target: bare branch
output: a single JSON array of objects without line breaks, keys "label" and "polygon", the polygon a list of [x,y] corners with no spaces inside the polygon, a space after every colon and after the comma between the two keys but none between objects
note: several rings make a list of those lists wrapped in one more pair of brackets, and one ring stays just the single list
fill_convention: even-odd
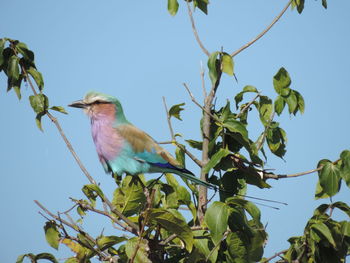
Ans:
[{"label": "bare branch", "polygon": [[[316,172],[320,171],[323,167],[323,165],[322,165],[317,168],[313,169],[304,172],[294,173],[296,174],[282,175],[278,175],[271,173],[265,173],[264,171],[263,178],[266,179],[274,179],[276,180],[286,178],[292,178],[301,176],[310,174]],[[333,162],[334,165],[338,163],[341,159],[339,159]]]},{"label": "bare branch", "polygon": [[265,259],[266,260],[261,261],[261,263],[266,263],[275,258],[281,255],[282,254],[286,253],[288,250],[289,249],[284,249],[286,250],[283,250],[274,254],[274,255],[270,257]]},{"label": "bare branch", "polygon": [[191,98],[192,102],[194,102],[194,104],[195,104],[205,112],[212,118],[215,120],[220,122],[220,120],[209,111],[203,107],[203,106],[198,103],[193,94],[188,87],[186,83],[183,83],[184,86],[189,94],[189,95]]},{"label": "bare branch", "polygon": [[266,28],[252,40],[241,47],[230,55],[233,57],[235,56],[253,44],[267,33],[272,27],[282,16],[286,11],[290,5],[292,1],[290,0],[287,4],[282,10]]},{"label": "bare branch", "polygon": [[[97,244],[96,240],[87,233],[80,228],[77,224],[73,223],[71,223],[63,219],[59,216],[56,215],[51,212],[40,203],[39,201],[35,200],[34,201],[43,211],[61,224],[68,226],[75,231],[83,235],[97,247],[98,247]],[[89,246],[89,250],[90,249],[100,256],[102,259],[108,261],[110,257],[103,252],[93,246],[92,246],[87,242],[84,246],[90,245]],[[66,232],[66,230],[63,231]]]},{"label": "bare branch", "polygon": [[188,10],[188,14],[191,22],[193,32],[197,42],[204,53],[208,56],[210,56],[210,55],[209,51],[205,48],[199,37],[195,24],[193,17],[192,11],[190,6],[189,1],[186,1]]}]

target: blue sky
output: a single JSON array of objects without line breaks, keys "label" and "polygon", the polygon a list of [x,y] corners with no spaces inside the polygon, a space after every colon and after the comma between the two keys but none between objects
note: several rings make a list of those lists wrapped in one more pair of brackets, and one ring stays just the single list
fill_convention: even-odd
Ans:
[{"label": "blue sky", "polygon": [[[191,101],[182,85],[185,81],[198,99],[202,99],[199,72],[200,61],[206,64],[207,57],[201,52],[194,38],[184,4],[181,0],[178,16],[172,17],[166,11],[166,1],[102,1],[44,1],[12,0],[2,4],[2,20],[0,28],[0,37],[9,37],[26,43],[35,53],[36,65],[43,74],[45,82],[45,92],[50,99],[50,104],[64,106],[81,97],[90,89],[117,96],[122,103],[128,119],[160,141],[170,140],[162,100],[164,95],[169,105],[186,102],[186,109],[183,113],[183,122],[173,121],[174,129],[192,139],[200,139],[198,124],[200,111]],[[328,11],[323,9],[320,1],[306,1],[304,14],[289,10],[266,36],[235,58],[235,71],[239,83],[225,76],[220,87],[218,103],[224,103],[226,99],[230,99],[247,84],[254,85],[265,94],[275,97],[271,79],[282,65],[288,70],[292,79],[292,88],[298,90],[304,97],[306,104],[305,114],[294,117],[284,114],[278,119],[288,136],[287,154],[284,161],[269,155],[267,166],[282,174],[299,172],[314,168],[319,160],[325,158],[336,160],[343,149],[349,148],[349,97],[350,21],[348,15],[350,1],[329,1]],[[0,140],[0,151],[3,205],[0,220],[0,262],[14,262],[18,254],[47,252],[56,253],[60,259],[70,254],[65,250],[57,252],[46,244],[43,229],[44,220],[39,214],[33,200],[38,200],[53,212],[67,210],[71,205],[69,197],[82,198],[81,187],[88,182],[77,166],[49,119],[43,119],[44,134],[37,129],[34,120],[34,114],[27,99],[31,93],[28,87],[22,86],[23,99],[19,102],[13,92],[6,94],[6,80],[0,75],[0,122],[2,126]],[[231,1],[225,0],[211,3],[208,17],[197,11],[194,15],[200,36],[209,51],[223,50],[230,53],[253,38],[266,27],[285,5],[286,1],[261,0],[241,1]],[[307,220],[319,204],[328,200],[314,201],[314,193],[317,174],[311,174],[303,177],[270,182],[274,187],[268,191],[250,187],[248,194],[287,202],[289,206],[277,211],[261,207],[264,223],[268,223],[269,241],[265,251],[265,257],[288,247],[287,239],[291,236],[301,235]],[[79,110],[68,109],[69,115],[55,114],[86,167],[107,193],[112,193],[114,185],[113,180],[105,174],[97,158],[90,134],[89,120]],[[87,226],[94,235],[100,233],[105,225],[110,230],[108,220],[87,219]],[[343,184],[344,191],[333,199],[350,202],[348,190]],[[256,134],[262,130],[257,122],[251,124],[251,134]],[[194,164],[188,161],[188,168],[197,172]]]}]

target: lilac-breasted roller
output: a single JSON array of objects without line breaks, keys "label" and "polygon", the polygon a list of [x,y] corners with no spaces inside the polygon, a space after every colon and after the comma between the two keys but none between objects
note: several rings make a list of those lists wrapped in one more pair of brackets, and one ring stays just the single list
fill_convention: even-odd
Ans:
[{"label": "lilac-breasted roller", "polygon": [[115,173],[119,175],[126,173],[132,175],[136,175],[142,173],[174,173],[197,184],[212,188],[216,188],[215,186],[199,179],[192,173],[183,167],[164,149],[149,135],[136,127],[127,120],[124,114],[121,103],[115,97],[96,92],[88,92],[84,99],[72,103],[68,106],[79,108],[83,108],[85,112],[90,118],[92,135],[100,162],[101,162],[106,173]]}]

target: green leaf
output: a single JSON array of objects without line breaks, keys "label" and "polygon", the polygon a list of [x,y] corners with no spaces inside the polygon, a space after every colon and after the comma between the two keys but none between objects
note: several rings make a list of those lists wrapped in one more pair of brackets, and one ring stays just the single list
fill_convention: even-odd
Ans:
[{"label": "green leaf", "polygon": [[291,83],[291,80],[289,74],[286,69],[282,67],[279,70],[273,78],[273,85],[276,92],[280,95],[282,95],[284,91],[282,90],[287,89],[288,89]]},{"label": "green leaf", "polygon": [[60,235],[57,229],[55,222],[51,221],[47,221],[44,227],[46,240],[49,245],[57,250],[58,250]]},{"label": "green leaf", "polygon": [[345,236],[350,237],[350,222],[348,221],[342,221],[341,224],[341,232],[343,236]]},{"label": "green leaf", "polygon": [[198,150],[202,150],[202,148],[203,142],[201,141],[197,141],[189,139],[190,140],[185,140],[191,147],[196,149]]},{"label": "green leaf", "polygon": [[323,189],[321,186],[319,180],[316,185],[315,198],[316,200],[321,199],[328,198],[329,196]]},{"label": "green leaf", "polygon": [[282,113],[282,112],[285,106],[285,101],[283,97],[279,95],[276,99],[274,103],[274,109],[278,116],[279,115]]},{"label": "green leaf", "polygon": [[35,67],[29,67],[31,68],[27,69],[27,73],[31,75],[36,83],[40,91],[42,91],[44,87],[44,81],[41,73],[34,68]]},{"label": "green leaf", "polygon": [[33,95],[29,96],[29,100],[32,107],[35,113],[40,114],[38,113],[43,113],[47,111],[49,104],[48,97],[43,94],[36,94],[38,95]]},{"label": "green leaf", "polygon": [[68,114],[64,108],[65,107],[59,106],[53,106],[49,109],[57,111],[64,114]]},{"label": "green leaf", "polygon": [[233,76],[234,70],[234,65],[233,58],[227,53],[223,53],[222,57],[221,66],[222,67],[222,71],[231,76]]},{"label": "green leaf", "polygon": [[133,237],[126,242],[125,247],[125,251],[129,259],[133,256],[134,256],[135,251],[138,247],[137,253],[134,259],[134,263],[152,263],[150,259],[148,257],[148,253],[150,249],[148,245],[148,241],[144,239],[140,240],[136,237]]},{"label": "green leaf", "polygon": [[[2,64],[3,64],[4,60],[3,52],[6,40],[3,38],[1,39],[0,40],[0,67]],[[0,68],[0,72],[1,71],[1,67]]]},{"label": "green leaf", "polygon": [[327,0],[322,0],[322,5],[326,10],[327,8]]},{"label": "green leaf", "polygon": [[228,223],[229,210],[229,206],[226,204],[222,202],[216,201],[214,201],[211,205],[206,212],[204,220],[210,231],[210,234],[212,238],[214,244],[217,245],[222,240],[224,233],[227,229]]},{"label": "green leaf", "polygon": [[137,178],[132,176],[126,176],[123,181],[121,187],[116,189],[114,193],[113,201],[112,202],[116,207],[119,211],[120,210],[126,217],[134,215],[139,212],[141,208],[146,201],[146,198],[141,184]]},{"label": "green leaf", "polygon": [[248,252],[246,247],[246,243],[239,234],[240,233],[234,232],[236,233],[230,232],[232,233],[229,233],[226,239],[228,253],[231,258],[233,263],[234,262],[241,263],[250,262],[248,258]]},{"label": "green leaf", "polygon": [[218,65],[219,61],[217,58],[220,53],[221,52],[218,51],[211,53],[208,60],[209,76],[211,80],[213,86],[217,84],[216,83],[218,78],[219,73],[219,69]]},{"label": "green leaf", "polygon": [[237,94],[234,99],[235,99],[236,107],[238,110],[238,105],[243,99],[243,94],[249,92],[259,93],[258,92],[258,91],[254,86],[248,85],[244,87],[242,91]]},{"label": "green leaf", "polygon": [[193,231],[195,237],[199,237],[194,239],[194,243],[193,258],[190,257],[188,262],[202,262],[198,260],[208,261],[208,259],[212,262],[217,262],[218,250],[213,251],[211,252],[209,248],[210,245],[209,240],[210,239],[207,233],[207,231],[203,230],[195,230],[197,231]]},{"label": "green leaf", "polygon": [[350,217],[350,208],[346,203],[339,201],[334,203],[330,206],[335,207],[343,211],[344,212]]},{"label": "green leaf", "polygon": [[223,158],[230,154],[230,151],[228,149],[224,148],[220,148],[220,150],[213,155],[207,164],[203,168],[203,172],[206,173],[207,173],[218,164],[221,160]]},{"label": "green leaf", "polygon": [[154,209],[150,209],[149,216],[150,220],[155,222],[168,231],[168,232],[176,234],[185,244],[187,251],[191,252],[193,245],[194,240],[193,239],[193,234],[190,228],[184,220],[167,210],[162,208],[152,208]]},{"label": "green leaf", "polygon": [[79,260],[75,257],[71,257],[67,259],[64,263],[79,263]]},{"label": "green leaf", "polygon": [[84,185],[82,189],[82,191],[85,195],[90,201],[92,206],[95,206],[97,196],[99,196],[103,201],[104,197],[103,193],[101,190],[98,186],[93,184],[88,184],[90,185]]},{"label": "green leaf", "polygon": [[243,138],[246,142],[249,142],[248,133],[247,129],[246,129],[245,125],[238,121],[231,118],[229,119],[223,123],[223,126],[229,130],[229,131],[241,134]]},{"label": "green leaf", "polygon": [[259,103],[259,112],[260,118],[262,122],[265,126],[270,122],[270,117],[271,119],[273,109],[272,105],[272,101],[269,97],[265,96],[260,96]]},{"label": "green leaf", "polygon": [[30,50],[28,48],[26,44],[21,42],[20,41],[17,45],[16,43],[16,48],[19,53],[23,55],[24,58],[31,62],[34,62],[34,53]]},{"label": "green leaf", "polygon": [[102,251],[105,250],[110,247],[115,245],[119,243],[128,240],[124,237],[112,236],[100,236],[97,240],[97,244],[98,246]]},{"label": "green leaf", "polygon": [[98,186],[94,184],[90,184],[88,185],[84,185],[83,190],[84,193],[84,189],[85,189],[90,192],[95,192],[103,201],[104,199],[104,195],[102,191],[99,187],[100,186]]},{"label": "green leaf", "polygon": [[331,162],[330,161],[324,163],[322,169],[318,172],[320,184],[325,193],[331,196],[335,195],[339,190],[340,186],[340,175],[339,168]]},{"label": "green leaf", "polygon": [[58,263],[58,261],[52,254],[48,253],[39,253],[41,254],[37,254],[35,257],[35,260],[44,259],[48,260],[54,263]]},{"label": "green leaf", "polygon": [[181,146],[184,148],[176,147],[175,153],[176,159],[180,164],[180,165],[184,167],[185,165],[185,154],[184,150],[181,150],[186,147],[183,145]]},{"label": "green leaf", "polygon": [[350,151],[348,150],[344,150],[341,154],[340,156],[341,160],[340,175],[342,178],[346,183],[349,188],[350,188]]},{"label": "green leaf", "polygon": [[315,231],[319,234],[320,234],[325,238],[326,238],[329,243],[335,248],[336,248],[336,245],[330,230],[327,226],[327,225],[321,222],[319,223],[313,224],[311,225],[311,229]]},{"label": "green leaf", "polygon": [[292,114],[292,112],[295,116],[297,110],[298,104],[298,100],[294,90],[292,90],[287,98],[285,99],[288,106],[289,113]]},{"label": "green leaf", "polygon": [[7,69],[7,73],[8,77],[14,80],[18,80],[19,76],[19,58],[17,56],[13,55],[9,58],[9,60]]},{"label": "green leaf", "polygon": [[182,121],[181,117],[180,116],[180,112],[185,109],[184,108],[180,107],[185,105],[185,103],[182,103],[174,105],[170,108],[169,112],[169,116],[172,117],[174,117]]},{"label": "green leaf", "polygon": [[21,254],[23,255],[19,255],[17,258],[16,263],[22,263],[24,259],[27,255],[28,254]]},{"label": "green leaf", "polygon": [[251,216],[255,221],[259,222],[261,217],[261,215],[260,211],[257,206],[253,203],[247,200],[241,198],[235,197],[231,197],[226,200],[226,203],[232,205],[237,206],[246,210]]},{"label": "green leaf", "polygon": [[209,2],[208,0],[194,0],[194,6],[199,8],[201,11],[207,15],[208,13],[207,6]]},{"label": "green leaf", "polygon": [[[305,103],[303,98],[301,94],[295,90],[293,90],[293,91],[297,98],[297,110],[299,110],[302,115],[304,112],[305,107]],[[294,114],[295,116],[296,111]]]},{"label": "green leaf", "polygon": [[168,13],[169,11],[170,15],[175,16],[178,10],[179,5],[177,0],[168,0]]},{"label": "green leaf", "polygon": [[39,129],[39,130],[43,132],[43,130],[41,120],[42,116],[43,116],[47,113],[43,112],[42,113],[38,113],[35,118],[35,120],[36,124]]}]

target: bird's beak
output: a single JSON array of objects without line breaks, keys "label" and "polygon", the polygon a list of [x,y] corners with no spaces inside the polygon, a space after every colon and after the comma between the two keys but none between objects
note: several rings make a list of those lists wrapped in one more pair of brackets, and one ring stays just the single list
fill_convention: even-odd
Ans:
[{"label": "bird's beak", "polygon": [[88,105],[81,100],[77,100],[79,101],[76,101],[68,105],[68,106],[78,108],[86,108],[87,106]]}]

